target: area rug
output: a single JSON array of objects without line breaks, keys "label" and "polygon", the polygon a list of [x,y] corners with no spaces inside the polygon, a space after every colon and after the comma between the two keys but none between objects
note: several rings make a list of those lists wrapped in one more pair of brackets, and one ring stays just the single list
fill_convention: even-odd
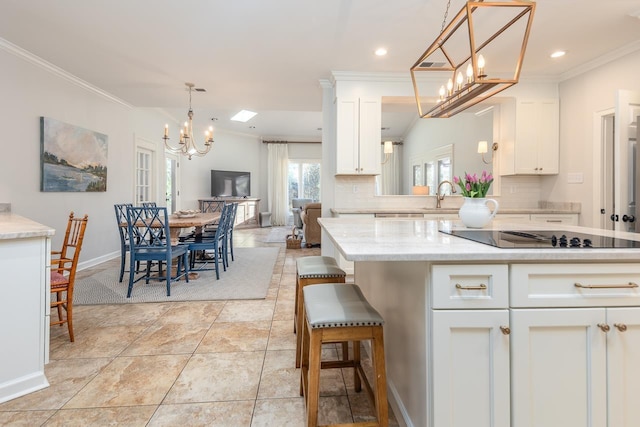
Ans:
[{"label": "area rug", "polygon": [[[252,299],[265,299],[280,248],[274,247],[261,247],[259,248],[234,248],[235,261],[231,261],[226,273],[220,266],[220,279],[216,280],[215,271],[197,271],[199,279],[190,279],[189,284],[183,280],[171,283],[171,296],[166,296],[166,281],[151,280],[148,285],[142,280],[135,283],[130,299],[126,297],[128,285],[128,273],[126,273],[122,283],[118,282],[119,263],[114,263],[114,268],[107,269],[76,281],[73,300],[75,305],[111,304],[178,301]],[[212,263],[206,267],[213,267]]]}]

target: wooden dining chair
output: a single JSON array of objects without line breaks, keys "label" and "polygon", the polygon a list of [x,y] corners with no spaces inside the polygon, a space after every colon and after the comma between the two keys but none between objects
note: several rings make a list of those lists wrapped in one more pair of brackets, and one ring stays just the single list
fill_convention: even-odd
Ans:
[{"label": "wooden dining chair", "polygon": [[[158,276],[153,278],[159,280],[166,280],[167,296],[170,296],[170,284],[184,276],[186,281],[189,282],[188,246],[183,244],[172,245],[170,239],[163,236],[170,236],[167,208],[163,207],[127,207],[127,226],[131,238],[130,242],[131,248],[130,254],[129,281],[127,299],[131,296],[134,283],[142,279],[148,284],[151,278],[151,269],[152,261],[157,261],[159,266]],[[147,261],[146,273],[142,277],[135,278],[136,270],[134,266],[138,261]],[[172,259],[178,257],[176,275],[172,277]],[[166,263],[166,274],[162,274],[162,263]]]},{"label": "wooden dining chair", "polygon": [[[51,309],[56,308],[58,319],[57,321],[51,320],[50,325],[62,325],[67,322],[71,342],[74,342],[73,321],[73,291],[77,267],[88,219],[88,214],[81,218],[75,218],[72,211],[69,217],[62,247],[60,251],[52,251],[51,256],[51,263],[50,284],[52,296],[51,303]],[[63,308],[66,313],[63,317]]]}]

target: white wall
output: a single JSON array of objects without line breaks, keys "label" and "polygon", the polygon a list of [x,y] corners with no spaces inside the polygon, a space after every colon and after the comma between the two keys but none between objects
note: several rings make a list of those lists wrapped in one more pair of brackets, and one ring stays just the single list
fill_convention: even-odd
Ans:
[{"label": "white wall", "polygon": [[264,211],[267,204],[267,190],[266,175],[267,171],[266,154],[266,145],[255,137],[216,130],[214,134],[214,143],[210,152],[205,157],[194,157],[190,160],[182,158],[180,162],[181,186],[181,209],[198,209],[198,199],[210,197],[210,173],[211,169],[235,171],[247,171],[251,173],[251,196],[261,198],[260,209]]},{"label": "white wall", "polygon": [[[559,84],[560,102],[560,175],[544,178],[542,185],[542,196],[549,200],[565,200],[582,202],[581,225],[594,226],[598,223],[600,206],[594,206],[592,195],[595,184],[593,175],[594,143],[599,138],[594,138],[593,131],[594,113],[614,107],[616,92],[621,89],[640,91],[640,80],[638,70],[640,70],[640,51],[636,51],[621,58],[563,82]],[[580,184],[568,184],[566,174],[579,172],[584,174],[584,182]]]},{"label": "white wall", "polygon": [[[156,201],[164,206],[164,150],[161,135],[168,116],[155,109],[134,108],[17,48],[0,44],[0,128],[3,132],[0,144],[3,153],[0,159],[0,203],[11,203],[13,212],[57,229],[52,244],[53,248],[60,247],[69,212],[73,210],[78,215],[89,214],[89,220],[81,256],[81,269],[119,255],[120,245],[115,222],[114,204],[133,202],[134,194],[135,140],[141,140],[155,144],[157,154],[158,184],[155,190]],[[107,191],[96,193],[40,192],[40,128],[39,119],[41,115],[109,135]],[[266,146],[254,137],[216,131],[214,146],[208,156],[181,159],[182,208],[197,208],[197,199],[210,196],[210,169],[249,170],[252,174],[252,196],[262,198],[261,208],[267,207],[266,158]]]},{"label": "white wall", "polygon": [[[69,213],[72,209],[77,215],[89,214],[89,221],[80,260],[94,259],[119,250],[119,239],[116,228],[113,204],[130,200],[132,192],[132,145],[135,128],[134,115],[130,107],[111,100],[0,48],[0,120],[2,155],[0,159],[0,201],[12,203],[12,212],[55,228],[56,232],[52,242],[53,248],[60,248]],[[39,120],[41,115],[109,135],[107,192],[95,193],[52,193],[40,191],[40,133]]]}]

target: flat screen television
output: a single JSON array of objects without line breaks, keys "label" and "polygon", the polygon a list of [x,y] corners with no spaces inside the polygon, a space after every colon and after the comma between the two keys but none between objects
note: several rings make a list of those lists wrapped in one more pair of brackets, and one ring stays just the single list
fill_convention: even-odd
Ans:
[{"label": "flat screen television", "polygon": [[211,197],[250,197],[250,172],[211,170]]}]

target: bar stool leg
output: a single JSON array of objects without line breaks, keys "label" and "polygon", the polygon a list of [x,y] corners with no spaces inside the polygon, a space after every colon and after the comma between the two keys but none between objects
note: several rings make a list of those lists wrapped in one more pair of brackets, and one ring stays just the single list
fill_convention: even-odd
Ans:
[{"label": "bar stool leg", "polygon": [[375,391],[376,401],[376,409],[378,421],[381,427],[388,427],[388,410],[387,401],[386,378],[386,372],[385,368],[383,331],[382,327],[375,327],[373,332],[372,361],[374,367],[374,371],[376,375],[375,381],[376,393]]},{"label": "bar stool leg", "polygon": [[322,341],[322,331],[311,330],[309,346],[310,349],[308,383],[307,395],[305,397],[307,401],[307,427],[317,427],[318,423],[319,397],[319,390],[321,363]]}]

